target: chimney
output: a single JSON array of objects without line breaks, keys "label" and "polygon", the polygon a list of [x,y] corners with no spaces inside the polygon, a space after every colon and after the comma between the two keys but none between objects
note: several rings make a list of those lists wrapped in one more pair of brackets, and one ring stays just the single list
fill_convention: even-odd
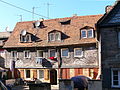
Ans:
[{"label": "chimney", "polygon": [[109,5],[107,7],[106,5],[105,12],[108,13],[112,10],[113,6]]}]

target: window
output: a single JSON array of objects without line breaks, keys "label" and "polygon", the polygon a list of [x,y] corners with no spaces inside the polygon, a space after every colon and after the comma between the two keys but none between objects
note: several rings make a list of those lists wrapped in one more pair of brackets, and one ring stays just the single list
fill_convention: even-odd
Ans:
[{"label": "window", "polygon": [[55,49],[51,49],[50,51],[49,49],[49,56],[52,57],[56,57],[56,50]]},{"label": "window", "polygon": [[83,55],[83,53],[82,48],[74,48],[74,57],[82,57]]},{"label": "window", "polygon": [[60,40],[60,33],[56,33],[55,36],[55,40]]},{"label": "window", "polygon": [[27,35],[22,36],[24,35],[20,35],[20,42],[31,42],[31,35],[29,34],[25,34]]},{"label": "window", "polygon": [[94,36],[93,29],[83,29],[85,30],[81,30],[81,38],[93,38]]},{"label": "window", "polygon": [[50,41],[54,41],[54,33],[50,33]]},{"label": "window", "polygon": [[112,87],[120,87],[120,70],[112,70]]},{"label": "window", "polygon": [[61,40],[61,33],[59,32],[53,32],[55,33],[50,33],[49,36],[49,41],[57,41]]},{"label": "window", "polygon": [[38,79],[44,79],[44,70],[38,70]]},{"label": "window", "polygon": [[64,48],[66,49],[61,49],[61,53],[62,57],[69,57],[69,52],[68,48]]},{"label": "window", "polygon": [[30,52],[28,51],[24,51],[24,58],[30,58]]},{"label": "window", "polygon": [[81,38],[87,38],[86,30],[81,30]]},{"label": "window", "polygon": [[37,57],[43,57],[43,50],[38,50],[37,53]]},{"label": "window", "polygon": [[26,78],[30,78],[30,70],[25,70],[25,72]]},{"label": "window", "polygon": [[17,51],[11,51],[11,57],[14,58],[18,58],[18,54]]}]

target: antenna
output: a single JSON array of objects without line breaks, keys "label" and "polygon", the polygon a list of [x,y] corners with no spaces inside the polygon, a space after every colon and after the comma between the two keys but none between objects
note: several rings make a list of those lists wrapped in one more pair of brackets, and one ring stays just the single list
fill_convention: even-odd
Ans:
[{"label": "antenna", "polygon": [[47,3],[47,16],[49,19],[49,11],[50,7],[49,6],[53,4]]},{"label": "antenna", "polygon": [[22,15],[18,15],[20,18],[20,22],[22,22]]},{"label": "antenna", "polygon": [[26,30],[22,30],[21,33],[22,36],[25,36],[27,32]]},{"label": "antenna", "polygon": [[41,8],[39,7],[33,7],[32,10],[32,20],[34,20],[35,8]]}]

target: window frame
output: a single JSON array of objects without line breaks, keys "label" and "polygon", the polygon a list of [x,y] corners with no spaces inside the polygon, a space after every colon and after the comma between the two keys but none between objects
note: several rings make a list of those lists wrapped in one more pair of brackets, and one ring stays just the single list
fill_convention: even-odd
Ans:
[{"label": "window frame", "polygon": [[51,57],[53,56],[50,56],[50,52],[51,50],[55,50],[55,56],[54,57],[57,57],[57,54],[56,49],[49,49],[49,57]]},{"label": "window frame", "polygon": [[[29,50],[26,50],[24,51],[24,58],[31,58],[30,51]],[[27,57],[25,57],[25,52],[27,52]],[[29,55],[28,54],[29,53]],[[29,56],[29,57],[28,57]]]},{"label": "window frame", "polygon": [[[27,34],[24,36],[20,34],[20,42],[25,42],[23,43],[27,42],[25,43],[30,42],[32,41],[31,35],[29,34]],[[27,40],[28,37],[28,42]]]},{"label": "window frame", "polygon": [[[55,41],[55,34],[53,33],[49,33],[49,40],[51,41]],[[53,35],[53,40],[51,39],[51,35]]]},{"label": "window frame", "polygon": [[[62,48],[61,51],[61,57],[69,58],[69,48]],[[68,49],[68,56],[63,56],[63,50],[66,50],[64,49]]]},{"label": "window frame", "polygon": [[[12,58],[18,58],[18,52],[16,51],[11,51],[11,58]],[[16,53],[16,55],[17,56],[13,57],[13,53]]]},{"label": "window frame", "polygon": [[[37,70],[37,78],[40,80],[44,80],[45,71],[42,69],[38,69],[40,70]],[[43,71],[43,78],[40,78],[40,72],[39,71]]]},{"label": "window frame", "polygon": [[[82,38],[87,38],[87,33],[86,29],[82,29],[81,32],[81,39]],[[82,37],[83,36],[82,33],[84,30],[86,34],[86,36],[84,37]]]},{"label": "window frame", "polygon": [[[81,29],[81,34],[81,39],[90,38],[94,38],[94,29],[90,28],[92,29]],[[88,37],[88,32],[91,31],[92,31],[92,36]],[[82,37],[83,36],[82,33],[84,30],[86,32],[86,36],[84,37]]]},{"label": "window frame", "polygon": [[[74,57],[83,57],[83,48],[74,48]],[[75,54],[76,49],[81,49],[82,51],[82,55],[75,55],[76,53]]]},{"label": "window frame", "polygon": [[[87,38],[93,38],[94,37],[94,33],[93,29],[88,29],[87,32]],[[88,32],[91,31],[92,31],[92,36],[90,37],[88,36]]]},{"label": "window frame", "polygon": [[[38,57],[43,58],[44,56],[44,50],[38,50],[37,49],[37,57]],[[41,51],[43,52],[43,56],[41,57],[38,55],[38,53]]]},{"label": "window frame", "polygon": [[[26,80],[31,80],[31,70],[29,69],[24,69],[24,75]],[[25,71],[30,70],[30,77],[28,79],[26,74],[28,73]]]},{"label": "window frame", "polygon": [[[120,69],[116,69],[118,68],[114,69],[116,68],[112,69],[111,72],[111,87],[114,88],[120,88]],[[113,82],[114,82],[113,77],[114,77],[113,72],[114,71],[118,71],[118,85],[114,85]],[[116,79],[116,81],[117,81],[117,80]]]},{"label": "window frame", "polygon": [[[55,41],[60,41],[61,40],[61,36],[60,32],[55,32]],[[56,38],[57,33],[58,34],[59,35],[57,40]]]}]

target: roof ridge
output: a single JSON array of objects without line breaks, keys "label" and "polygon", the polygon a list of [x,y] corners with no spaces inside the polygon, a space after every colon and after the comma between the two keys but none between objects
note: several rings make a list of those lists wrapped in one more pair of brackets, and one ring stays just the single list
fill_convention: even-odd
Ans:
[{"label": "roof ridge", "polygon": [[[87,17],[100,16],[104,14],[98,14],[96,15],[90,15],[80,16],[76,16],[68,17],[60,18],[48,19],[43,20],[46,21],[53,21],[57,20],[70,19],[76,17],[81,17],[79,18],[83,17]],[[27,21],[17,22],[20,23],[31,23],[37,21],[37,20],[33,21]]]}]

